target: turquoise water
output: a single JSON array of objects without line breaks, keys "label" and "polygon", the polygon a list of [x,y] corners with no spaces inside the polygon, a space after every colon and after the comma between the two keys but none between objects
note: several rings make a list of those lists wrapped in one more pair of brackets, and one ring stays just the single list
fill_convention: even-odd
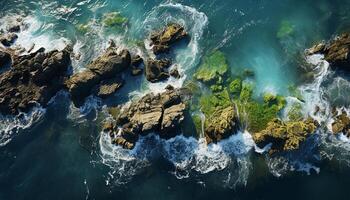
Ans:
[{"label": "turquoise water", "polygon": [[[328,39],[338,33],[347,30],[350,24],[350,3],[345,0],[239,0],[233,1],[213,0],[173,1],[99,0],[73,1],[53,0],[40,1],[16,0],[8,1],[0,0],[0,27],[16,16],[23,16],[28,28],[20,34],[17,44],[26,47],[36,44],[35,48],[42,46],[48,49],[62,48],[68,43],[74,44],[74,53],[81,55],[81,59],[72,62],[74,72],[80,71],[108,45],[109,39],[114,39],[117,44],[145,55],[149,50],[138,43],[147,44],[144,40],[152,30],[162,27],[167,22],[175,21],[184,25],[191,35],[191,43],[185,48],[180,46],[173,52],[175,61],[186,76],[179,80],[170,79],[167,83],[150,84],[142,77],[135,79],[127,76],[127,84],[117,96],[104,102],[92,98],[81,108],[73,108],[65,92],[58,95],[46,110],[38,108],[28,115],[13,119],[1,118],[0,147],[0,199],[187,199],[211,199],[215,198],[236,199],[348,199],[347,188],[350,183],[349,159],[350,155],[350,141],[345,138],[328,137],[324,132],[309,139],[299,151],[272,158],[258,153],[248,132],[239,133],[218,144],[206,147],[203,140],[179,136],[167,142],[152,135],[141,139],[134,150],[128,151],[111,145],[108,138],[100,134],[100,125],[106,116],[102,109],[105,104],[114,105],[127,102],[131,97],[150,91],[159,91],[169,83],[179,87],[192,76],[202,57],[216,48],[224,52],[234,75],[242,74],[245,69],[253,70],[257,96],[266,91],[287,95],[289,86],[300,86],[303,90],[309,107],[320,101],[322,105],[348,106],[349,84],[346,76],[334,78],[331,72],[320,73],[320,86],[316,81],[306,84],[300,72],[304,50],[316,42]],[[118,11],[129,20],[127,28],[120,30],[110,30],[103,28],[99,22],[103,14]],[[79,32],[76,27],[80,24],[89,24],[90,28],[87,33]],[[319,98],[322,90],[326,95],[326,100]],[[325,116],[314,116],[321,119]]]}]

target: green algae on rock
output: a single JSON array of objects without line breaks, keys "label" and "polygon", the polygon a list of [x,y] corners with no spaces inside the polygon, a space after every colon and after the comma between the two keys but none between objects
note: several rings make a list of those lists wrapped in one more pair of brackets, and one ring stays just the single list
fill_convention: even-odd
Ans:
[{"label": "green algae on rock", "polygon": [[203,62],[199,67],[197,71],[194,76],[196,79],[205,83],[215,82],[222,78],[229,71],[228,66],[227,60],[224,54],[220,51],[215,51],[205,58]]},{"label": "green algae on rock", "polygon": [[118,28],[119,28],[125,25],[128,21],[128,19],[123,16],[122,16],[120,12],[112,12],[103,15],[102,23],[105,27]]},{"label": "green algae on rock", "polygon": [[288,122],[284,122],[278,119],[274,119],[268,123],[266,129],[259,132],[253,134],[253,138],[259,147],[263,147],[271,143],[272,145],[270,151],[270,155],[276,152],[285,151],[290,151],[298,149],[301,143],[305,141],[309,136],[315,132],[318,125],[314,120],[310,119],[304,121]]}]

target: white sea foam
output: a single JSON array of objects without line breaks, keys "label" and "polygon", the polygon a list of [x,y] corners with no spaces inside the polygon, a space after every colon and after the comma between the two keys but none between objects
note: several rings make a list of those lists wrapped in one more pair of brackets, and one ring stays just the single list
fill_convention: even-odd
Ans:
[{"label": "white sea foam", "polygon": [[108,135],[102,133],[100,140],[100,149],[102,153],[102,158],[103,162],[112,168],[114,181],[118,183],[124,183],[123,181],[130,179],[151,163],[152,158],[160,156],[169,161],[174,165],[174,175],[180,179],[187,178],[199,173],[203,175],[213,172],[217,172],[227,170],[224,174],[225,181],[228,185],[233,187],[237,184],[246,184],[251,164],[248,154],[255,145],[249,133],[245,132],[231,136],[231,137],[216,144],[206,145],[205,139],[197,139],[190,137],[188,138],[181,135],[168,140],[160,139],[158,136],[152,135],[140,138],[135,147],[132,151],[126,150],[112,144]]}]

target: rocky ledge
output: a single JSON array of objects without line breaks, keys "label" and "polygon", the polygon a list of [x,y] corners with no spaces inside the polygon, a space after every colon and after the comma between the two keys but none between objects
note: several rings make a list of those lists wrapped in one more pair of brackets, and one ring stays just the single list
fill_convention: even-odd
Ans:
[{"label": "rocky ledge", "polygon": [[150,37],[153,52],[157,55],[162,53],[166,53],[170,51],[170,46],[174,44],[179,41],[188,37],[188,33],[185,31],[184,27],[178,24],[174,23],[166,26],[163,30],[152,33]]},{"label": "rocky ledge", "polygon": [[[0,75],[0,112],[5,115],[12,114],[16,114],[20,111],[26,112],[31,108],[38,103],[42,106],[45,107],[51,98],[60,90],[64,87],[64,81],[68,76],[67,72],[70,64],[70,49],[68,48],[62,51],[57,51],[57,50],[45,53],[45,49],[41,48],[37,52],[26,55],[20,56],[13,55],[13,62],[10,69]],[[7,64],[10,62],[9,53],[3,52],[1,62]]]},{"label": "rocky ledge", "polygon": [[151,93],[146,95],[139,100],[131,103],[130,105],[124,108],[115,116],[116,120],[116,123],[107,123],[104,128],[104,131],[109,133],[114,143],[128,149],[132,149],[134,146],[140,135],[146,135],[153,132],[157,134],[162,138],[168,139],[175,136],[181,132],[180,130],[185,118],[186,105],[183,99],[183,94],[182,90],[169,87],[168,91],[158,94]]},{"label": "rocky ledge", "polygon": [[308,119],[304,121],[288,122],[284,122],[278,119],[276,119],[268,123],[267,128],[257,133],[253,134],[253,138],[257,145],[262,148],[269,144],[272,144],[270,151],[270,154],[277,152],[285,151],[289,151],[298,149],[301,143],[305,141],[309,136],[315,132],[318,126],[317,122],[311,119]]}]

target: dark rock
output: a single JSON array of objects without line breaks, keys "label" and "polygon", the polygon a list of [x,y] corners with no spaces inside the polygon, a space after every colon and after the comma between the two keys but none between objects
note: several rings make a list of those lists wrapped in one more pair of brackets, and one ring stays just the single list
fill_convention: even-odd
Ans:
[{"label": "dark rock", "polygon": [[7,34],[0,36],[0,41],[3,45],[7,47],[12,45],[18,37],[15,33],[7,33]]},{"label": "dark rock", "polygon": [[183,39],[187,37],[188,35],[187,33],[181,25],[177,24],[168,24],[163,30],[153,33],[150,38],[151,40],[151,45],[153,45],[152,49],[155,54],[167,53],[169,50],[171,45],[172,45],[178,41]]},{"label": "dark rock", "polygon": [[169,78],[169,74],[166,70],[170,65],[170,61],[166,59],[158,60],[149,59],[147,62],[145,71],[146,79],[151,82],[153,83],[165,80],[165,79]]},{"label": "dark rock", "polygon": [[8,28],[8,32],[16,33],[20,32],[21,28],[19,24],[15,24],[17,25],[14,25]]},{"label": "dark rock", "polygon": [[169,75],[170,73],[170,77],[171,76],[178,79],[181,77],[179,71],[178,72],[177,68],[173,68],[175,69],[170,70]]},{"label": "dark rock", "polygon": [[6,52],[0,51],[0,69],[4,68],[4,66],[6,66],[10,64],[11,62],[11,56],[10,54]]},{"label": "dark rock", "polygon": [[67,76],[68,67],[70,64],[70,53],[65,50],[61,51],[53,51],[46,53],[39,51],[28,55],[20,56],[15,56],[11,69],[0,75],[0,112],[5,115],[10,114],[16,114],[20,111],[26,112],[37,103],[44,107],[46,106],[49,101],[57,92],[63,88],[64,84],[64,80]]},{"label": "dark rock", "polygon": [[143,59],[138,55],[134,56],[133,56],[131,60],[131,65],[137,67],[138,67],[143,63]]}]

